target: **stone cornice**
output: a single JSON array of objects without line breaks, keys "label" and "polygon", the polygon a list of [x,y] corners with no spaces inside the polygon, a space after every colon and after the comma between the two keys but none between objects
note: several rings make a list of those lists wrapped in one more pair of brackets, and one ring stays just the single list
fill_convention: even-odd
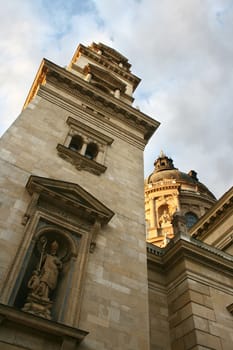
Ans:
[{"label": "stone cornice", "polygon": [[67,91],[75,96],[81,94],[83,99],[85,100],[85,96],[89,98],[89,103],[94,104],[98,102],[102,107],[104,109],[108,108],[108,114],[110,109],[115,118],[119,118],[124,122],[130,124],[132,128],[140,129],[144,134],[144,138],[147,142],[158,127],[160,123],[136,109],[119,100],[104,93],[76,75],[61,67],[45,59],[44,58],[41,65],[28,96],[24,105],[24,109],[36,94],[43,80],[43,84],[49,82],[55,84],[60,89]]},{"label": "stone cornice", "polygon": [[[76,328],[71,327],[64,324],[59,323],[47,320],[41,317],[38,317],[32,314],[26,313],[6,305],[0,304],[0,313],[1,323],[6,322],[14,325],[21,326],[25,328],[25,330],[29,329],[29,334],[33,330],[43,336],[43,335],[50,336],[52,335],[59,338],[63,341],[66,338],[76,342],[77,344],[81,342],[89,332]],[[14,329],[14,327],[11,328]]]},{"label": "stone cornice", "polygon": [[199,262],[200,264],[205,265],[211,266],[211,268],[233,276],[233,256],[223,252],[213,247],[184,234],[179,234],[173,238],[165,248],[159,248],[151,244],[147,243],[147,257],[149,262],[153,264],[153,262],[163,270],[165,271],[172,267],[176,263],[180,260],[185,258],[189,258]]},{"label": "stone cornice", "polygon": [[124,129],[124,128],[113,122],[112,122],[108,116],[110,115],[109,110],[106,114],[95,112],[100,109],[98,106],[92,109],[86,106],[80,105],[61,95],[47,86],[41,86],[38,92],[38,96],[39,96],[64,109],[76,116],[83,121],[89,120],[92,124],[108,132],[112,135],[116,136],[128,143],[142,150],[144,150],[147,141],[135,135],[131,132]]},{"label": "stone cornice", "polygon": [[189,232],[191,236],[200,238],[201,239],[208,234],[209,230],[220,223],[220,219],[224,217],[224,216],[232,213],[233,205],[233,187],[231,187],[209,210],[207,212],[196,224],[192,226]]},{"label": "stone cornice", "polygon": [[47,199],[47,201],[56,201],[58,205],[70,211],[74,212],[87,220],[93,223],[97,220],[103,224],[106,224],[110,221],[114,214],[113,212],[89,193],[83,189],[83,188],[76,184],[58,180],[52,179],[31,175],[26,185],[27,190],[30,194],[37,193],[39,197],[41,196]]},{"label": "stone cornice", "polygon": [[108,54],[116,59],[120,62],[127,64],[128,67],[132,67],[131,66],[128,62],[128,59],[116,50],[102,43],[99,43],[97,44],[93,42],[90,47],[93,48],[102,50],[103,49],[105,53],[107,52]]},{"label": "stone cornice", "polygon": [[174,180],[166,180],[162,181],[157,182],[159,183],[147,184],[145,186],[145,194],[148,195],[152,193],[161,192],[159,191],[169,190],[174,189],[172,190],[177,190],[180,188],[180,184],[178,183]]},{"label": "stone cornice", "polygon": [[91,128],[85,124],[71,117],[68,117],[67,121],[66,121],[69,126],[73,126],[78,128],[78,130],[80,130],[85,131],[88,135],[93,136],[94,136],[96,140],[100,141],[101,143],[110,145],[112,144],[114,140],[110,137],[109,137],[98,131]]},{"label": "stone cornice", "polygon": [[95,77],[106,82],[113,90],[117,88],[123,93],[124,93],[126,88],[126,84],[124,83],[119,79],[118,79],[112,75],[109,71],[104,70],[97,66],[89,63],[84,68],[84,74],[90,73]]},{"label": "stone cornice", "polygon": [[[126,88],[126,84],[122,83],[124,84],[124,89],[122,84],[118,85],[106,86],[108,90],[110,87],[113,91],[118,88],[119,88],[120,92],[120,99],[124,101],[124,103],[127,99],[131,105],[134,101],[134,97],[131,95],[129,95],[125,92]],[[73,65],[72,67],[72,71],[76,71],[77,72],[83,76],[85,76],[85,68],[88,66],[86,66],[83,68],[82,68],[77,65]],[[96,87],[98,86],[98,88],[102,85],[101,83],[101,79],[97,77],[94,77],[92,76],[90,81],[88,82],[92,84]],[[102,81],[103,83],[103,78]],[[89,63],[88,65],[90,65]],[[94,66],[93,64],[92,66]]]}]

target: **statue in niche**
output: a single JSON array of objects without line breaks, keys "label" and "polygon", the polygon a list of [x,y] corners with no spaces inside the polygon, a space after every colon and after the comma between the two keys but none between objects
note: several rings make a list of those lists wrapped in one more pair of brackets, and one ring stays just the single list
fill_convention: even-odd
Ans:
[{"label": "statue in niche", "polygon": [[50,310],[52,303],[49,297],[51,292],[56,289],[57,285],[58,275],[62,268],[62,263],[58,256],[57,257],[57,252],[59,247],[57,241],[53,241],[50,245],[50,248],[46,254],[47,239],[43,236],[40,240],[42,244],[42,249],[39,262],[37,269],[33,271],[32,275],[29,280],[27,285],[30,290],[29,295],[28,293],[27,301],[22,310],[32,313],[45,318],[50,319]]},{"label": "statue in niche", "polygon": [[55,241],[52,242],[50,248],[50,253],[43,254],[46,246],[47,240],[43,246],[41,254],[40,262],[37,270],[34,270],[32,275],[28,283],[28,288],[32,290],[32,293],[39,296],[39,297],[48,298],[50,292],[56,288],[59,271],[62,269],[62,264],[59,258],[57,257],[58,243]]},{"label": "statue in niche", "polygon": [[171,222],[171,217],[168,211],[166,210],[168,209],[164,209],[163,213],[162,214],[159,219],[159,222],[160,226],[167,225],[165,224],[170,224]]}]

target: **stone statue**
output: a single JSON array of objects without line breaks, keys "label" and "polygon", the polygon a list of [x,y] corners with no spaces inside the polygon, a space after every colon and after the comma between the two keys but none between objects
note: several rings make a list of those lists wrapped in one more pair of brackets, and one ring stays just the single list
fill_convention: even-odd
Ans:
[{"label": "stone statue", "polygon": [[51,290],[52,292],[57,287],[58,275],[62,268],[62,263],[57,255],[58,247],[59,247],[57,242],[53,241],[50,246],[49,252],[45,254],[45,249],[47,244],[47,240],[44,236],[41,240],[42,245],[42,249],[39,263],[37,269],[33,271],[32,275],[29,280],[27,286],[32,291],[28,294],[26,302],[22,310],[28,312],[32,313],[45,318],[50,319],[50,310],[52,303],[49,298]]},{"label": "stone statue", "polygon": [[[47,298],[49,297],[49,293],[56,288],[59,271],[62,269],[62,264],[59,258],[57,257],[58,243],[55,241],[51,243],[50,249],[50,253],[45,254],[41,259],[41,264],[39,276],[34,272],[30,280],[29,279],[29,284],[32,285],[32,292],[40,297]],[[31,287],[28,285],[29,289]],[[37,287],[38,281],[39,283]]]},{"label": "stone statue", "polygon": [[162,226],[162,225],[171,223],[171,217],[169,213],[168,213],[166,209],[162,212],[164,213],[160,216],[159,221],[160,226]]},{"label": "stone statue", "polygon": [[28,282],[28,285],[27,285],[30,290],[31,288],[32,293],[34,293],[35,294],[37,289],[38,289],[40,281],[39,274],[38,270],[34,270],[31,277]]}]

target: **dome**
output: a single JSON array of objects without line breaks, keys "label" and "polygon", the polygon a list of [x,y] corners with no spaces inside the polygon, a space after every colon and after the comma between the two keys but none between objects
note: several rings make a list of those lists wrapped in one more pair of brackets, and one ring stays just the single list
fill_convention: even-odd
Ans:
[{"label": "dome", "polygon": [[216,199],[215,197],[207,187],[199,181],[197,177],[197,173],[193,170],[188,173],[181,172],[179,169],[175,168],[173,164],[173,160],[165,155],[162,151],[160,155],[155,161],[154,164],[155,167],[153,173],[150,174],[146,180],[144,184],[154,184],[164,180],[175,180],[182,185],[189,185],[190,187],[194,187],[202,194],[206,195],[212,199]]}]

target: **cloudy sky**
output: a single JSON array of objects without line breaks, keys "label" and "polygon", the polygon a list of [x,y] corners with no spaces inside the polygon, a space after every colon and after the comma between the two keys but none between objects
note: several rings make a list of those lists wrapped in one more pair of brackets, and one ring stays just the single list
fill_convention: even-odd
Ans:
[{"label": "cloudy sky", "polygon": [[161,126],[152,138],[145,151],[145,176],[152,172],[154,160],[159,154],[161,149],[169,156],[173,158],[175,166],[186,173],[192,169],[196,170],[200,181],[204,183],[219,197],[233,184],[233,64],[233,0],[65,0],[13,0],[2,3],[0,17],[0,76],[1,80],[0,91],[0,134],[4,132],[19,114],[43,56],[62,66],[68,64],[78,44],[88,45],[92,42],[102,42],[114,48],[127,57],[132,65],[132,72],[143,80],[135,93],[135,106],[139,106],[142,111],[161,122]]}]

